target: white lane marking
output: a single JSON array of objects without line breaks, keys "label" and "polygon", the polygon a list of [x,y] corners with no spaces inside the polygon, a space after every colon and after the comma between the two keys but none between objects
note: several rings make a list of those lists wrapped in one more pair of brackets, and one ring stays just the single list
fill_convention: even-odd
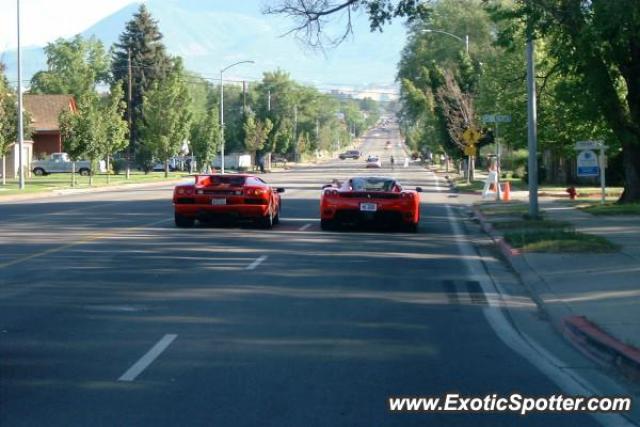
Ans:
[{"label": "white lane marking", "polygon": [[244,269],[247,270],[253,270],[256,268],[269,257],[265,255],[264,255],[262,256],[261,256],[255,260]]},{"label": "white lane marking", "polygon": [[312,225],[308,223],[309,224],[306,224],[302,226],[297,230],[301,231],[305,231],[307,229]]},{"label": "white lane marking", "polygon": [[166,334],[143,356],[122,375],[118,380],[119,381],[130,382],[135,380],[137,376],[141,374],[177,337],[177,334]]},{"label": "white lane marking", "polygon": [[[489,324],[503,343],[528,361],[549,379],[557,384],[567,394],[579,396],[595,396],[599,395],[598,389],[576,371],[570,368],[564,367],[563,363],[523,332],[515,328],[502,311],[499,306],[500,301],[506,293],[499,285],[488,278],[480,261],[469,259],[471,255],[476,256],[475,248],[463,238],[465,235],[457,218],[454,214],[449,204],[444,204],[457,247],[463,256],[463,260],[471,277],[480,283],[485,295],[496,294],[498,298],[488,298],[489,306],[482,310]],[[623,415],[614,414],[588,413],[603,426],[628,427],[636,426]],[[436,192],[442,192],[437,175],[433,174],[435,181]],[[621,390],[619,394],[624,394]]]}]

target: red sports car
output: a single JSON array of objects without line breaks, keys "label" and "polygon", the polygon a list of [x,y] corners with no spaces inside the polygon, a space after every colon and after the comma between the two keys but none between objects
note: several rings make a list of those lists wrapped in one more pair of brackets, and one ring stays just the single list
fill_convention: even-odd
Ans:
[{"label": "red sports car", "polygon": [[283,188],[273,188],[257,176],[241,174],[213,174],[209,175],[196,175],[194,184],[180,184],[175,187],[173,197],[173,202],[175,209],[175,223],[177,227],[189,227],[194,225],[195,220],[206,221],[229,219],[251,220],[265,228],[270,228],[279,222],[279,215],[281,207],[281,198],[279,193],[285,192]]},{"label": "red sports car", "polygon": [[323,230],[332,229],[341,224],[361,224],[396,225],[413,232],[417,231],[420,215],[420,197],[418,193],[423,191],[419,186],[415,191],[404,189],[394,178],[375,176],[362,176],[352,178],[341,183],[337,182],[324,186],[320,204],[321,214],[321,226]]}]

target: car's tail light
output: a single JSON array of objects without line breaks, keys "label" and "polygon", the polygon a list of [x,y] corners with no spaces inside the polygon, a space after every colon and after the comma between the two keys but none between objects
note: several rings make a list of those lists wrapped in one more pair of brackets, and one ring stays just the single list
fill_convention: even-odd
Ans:
[{"label": "car's tail light", "polygon": [[179,195],[192,195],[193,193],[193,189],[189,187],[179,187],[176,189],[176,193]]},{"label": "car's tail light", "polygon": [[260,197],[266,195],[267,193],[267,191],[263,189],[257,188],[250,188],[245,190],[245,194],[249,196],[256,196]]},{"label": "car's tail light", "polygon": [[334,189],[332,190],[327,190],[326,194],[332,196],[336,196],[338,195],[338,191]]}]

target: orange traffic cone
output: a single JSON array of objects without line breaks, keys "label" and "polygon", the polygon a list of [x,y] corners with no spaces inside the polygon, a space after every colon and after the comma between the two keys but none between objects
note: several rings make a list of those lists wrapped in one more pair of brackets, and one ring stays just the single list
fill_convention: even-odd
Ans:
[{"label": "orange traffic cone", "polygon": [[503,201],[510,201],[510,181],[505,181],[503,187],[503,193],[502,195]]}]

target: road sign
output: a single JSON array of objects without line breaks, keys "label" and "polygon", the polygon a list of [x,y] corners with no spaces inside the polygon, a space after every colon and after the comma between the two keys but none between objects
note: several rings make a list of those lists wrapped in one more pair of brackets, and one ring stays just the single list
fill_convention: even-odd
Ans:
[{"label": "road sign", "polygon": [[474,128],[467,128],[463,133],[462,138],[465,143],[469,145],[477,143],[481,136],[480,132],[479,132]]},{"label": "road sign", "polygon": [[579,151],[584,150],[592,150],[596,149],[605,148],[602,140],[588,140],[584,141],[580,141],[576,142],[575,149]]},{"label": "road sign", "polygon": [[495,115],[493,114],[486,114],[482,116],[481,119],[483,123],[494,123],[495,121]]},{"label": "road sign", "polygon": [[511,115],[490,114],[486,114],[481,117],[482,122],[485,123],[510,123],[512,118],[511,119]]},{"label": "road sign", "polygon": [[476,156],[477,152],[477,149],[475,145],[466,145],[464,149],[464,154],[467,156]]},{"label": "road sign", "polygon": [[598,157],[593,150],[584,150],[579,153],[577,161],[577,176],[584,177],[592,177],[600,175],[600,169]]}]

